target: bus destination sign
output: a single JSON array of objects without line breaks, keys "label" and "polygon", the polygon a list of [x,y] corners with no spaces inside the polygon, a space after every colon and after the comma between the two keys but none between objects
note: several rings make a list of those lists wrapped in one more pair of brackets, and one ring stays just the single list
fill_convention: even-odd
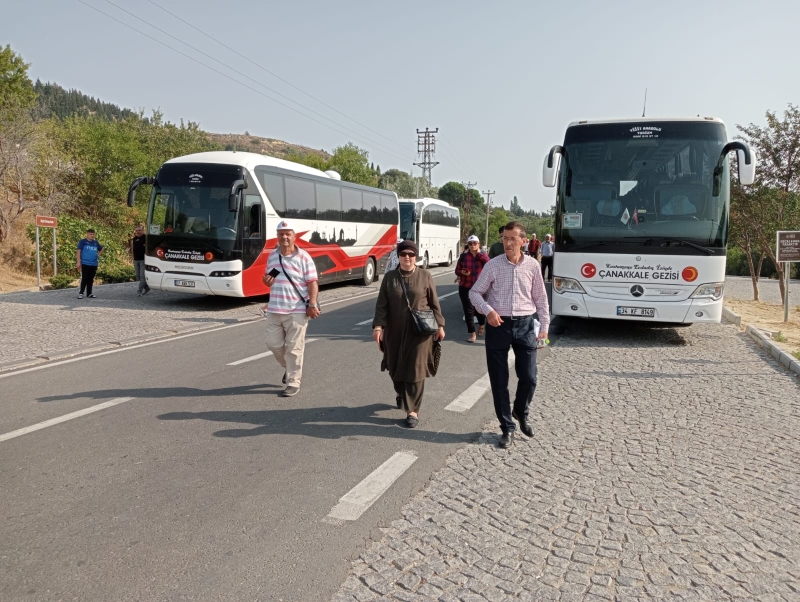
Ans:
[{"label": "bus destination sign", "polygon": [[777,231],[777,247],[776,260],[779,262],[800,262],[800,231]]}]

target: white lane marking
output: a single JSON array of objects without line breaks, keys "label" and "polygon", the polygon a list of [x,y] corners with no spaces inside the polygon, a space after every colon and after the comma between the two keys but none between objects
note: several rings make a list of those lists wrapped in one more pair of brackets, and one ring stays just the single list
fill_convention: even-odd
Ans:
[{"label": "white lane marking", "polygon": [[132,397],[118,398],[68,414],[13,431],[0,436],[0,442],[15,438],[36,431],[80,417],[123,403],[135,399]]},{"label": "white lane marking", "polygon": [[374,318],[370,318],[370,319],[357,323],[356,326],[362,326],[372,322]]},{"label": "white lane marking", "polygon": [[[238,365],[257,360],[273,355],[274,354],[271,351],[265,352],[239,360],[226,364],[228,366],[238,366]],[[311,343],[319,339],[314,338],[305,340],[306,344]]]},{"label": "white lane marking", "polygon": [[349,521],[357,520],[418,458],[414,452],[407,451],[403,452],[397,452],[340,499],[338,503],[327,516],[327,518]]},{"label": "white lane marking", "polygon": [[[491,387],[488,372],[471,385],[449,404],[443,409],[455,412],[462,413],[471,409],[477,402]],[[513,365],[515,357],[513,350],[509,350],[509,366]]]},{"label": "white lane marking", "polygon": [[441,300],[454,295],[458,294],[458,291],[455,291],[441,296],[440,295],[439,300]]},{"label": "white lane marking", "polygon": [[[173,337],[170,337],[137,345],[133,345],[111,350],[55,362],[47,362],[40,365],[29,368],[18,370],[8,372],[0,375],[0,379],[58,366],[71,363],[131,350],[153,345],[161,344],[185,338],[216,332],[227,329],[251,324],[254,321],[247,321],[239,323]],[[366,293],[324,303],[326,307],[340,303],[347,302],[372,295],[377,294],[378,290]],[[452,273],[447,271],[432,276],[435,278]]]}]

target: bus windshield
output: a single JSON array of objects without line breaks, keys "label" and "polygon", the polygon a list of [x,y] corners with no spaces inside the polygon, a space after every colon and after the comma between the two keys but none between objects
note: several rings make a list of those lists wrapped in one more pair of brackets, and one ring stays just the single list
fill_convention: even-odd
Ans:
[{"label": "bus windshield", "polygon": [[241,177],[237,168],[204,164],[165,164],[159,172],[152,194],[149,221],[149,234],[173,238],[177,237],[194,240],[201,238],[220,240],[235,240],[237,235],[237,213],[228,210],[229,195],[233,182]]},{"label": "bus windshield", "polygon": [[557,202],[556,243],[561,252],[593,250],[612,253],[641,252],[633,247],[659,247],[658,253],[697,254],[699,246],[711,253],[726,246],[729,210],[729,180],[727,158],[721,176],[718,196],[714,196],[714,171],[726,140],[724,126],[718,122],[678,121],[590,124],[570,127],[566,133]]},{"label": "bus windshield", "polygon": [[414,218],[415,207],[415,203],[411,202],[400,202],[399,205],[400,230],[399,237],[408,240],[416,241],[416,226]]}]

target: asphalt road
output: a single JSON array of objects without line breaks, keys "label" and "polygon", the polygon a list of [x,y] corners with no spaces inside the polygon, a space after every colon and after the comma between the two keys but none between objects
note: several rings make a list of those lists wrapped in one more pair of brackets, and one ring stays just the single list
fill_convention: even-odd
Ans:
[{"label": "asphalt road", "polygon": [[[443,408],[486,372],[482,343],[467,345],[457,293],[441,301],[448,326],[439,376],[428,380],[419,429],[403,428],[404,414],[396,409],[389,376],[379,371],[380,357],[372,340],[370,324],[356,325],[372,318],[375,296],[337,304],[310,325],[301,393],[295,398],[280,398],[282,370],[272,356],[231,366],[227,364],[266,352],[261,321],[20,373],[3,378],[0,435],[113,400],[133,398],[113,406],[0,443],[0,600],[328,600],[346,576],[350,561],[398,515],[401,508],[460,445],[476,439],[493,412],[487,395],[464,414]],[[418,458],[358,520],[344,521],[326,518],[341,497],[397,452],[405,451]],[[449,276],[438,279],[440,297],[457,290]]]}]

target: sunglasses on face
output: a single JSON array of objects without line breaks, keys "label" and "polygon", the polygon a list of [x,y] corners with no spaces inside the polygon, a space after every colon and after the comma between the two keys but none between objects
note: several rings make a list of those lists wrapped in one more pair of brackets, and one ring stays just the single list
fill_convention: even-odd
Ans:
[{"label": "sunglasses on face", "polygon": [[480,244],[477,242],[470,242],[469,245],[471,246]]},{"label": "sunglasses on face", "polygon": [[400,257],[415,257],[415,253],[411,252],[402,252],[397,255]]}]

